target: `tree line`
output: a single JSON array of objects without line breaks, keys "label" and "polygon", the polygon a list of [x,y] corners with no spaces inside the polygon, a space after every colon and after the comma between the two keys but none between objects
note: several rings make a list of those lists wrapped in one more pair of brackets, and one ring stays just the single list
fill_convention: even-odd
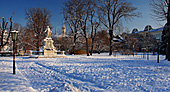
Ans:
[{"label": "tree line", "polygon": [[[71,29],[74,34],[74,44],[76,44],[77,35],[78,31],[86,40],[86,46],[87,56],[89,56],[88,41],[88,39],[89,37],[92,41],[91,53],[93,51],[94,41],[96,34],[96,33],[100,26],[104,26],[109,32],[109,41],[110,47],[109,45],[110,50],[109,51],[109,55],[112,55],[113,44],[112,43],[113,37],[113,33],[116,22],[117,23],[122,19],[124,18],[126,20],[130,20],[134,17],[136,17],[140,16],[140,13],[135,10],[138,8],[131,6],[133,5],[125,0],[85,0],[87,1],[81,0],[68,0],[68,1],[64,3],[63,14],[65,19],[69,25]],[[88,35],[89,32],[90,36],[90,38]],[[74,50],[74,45],[73,47],[73,52]],[[92,53],[91,54],[92,56]]]}]

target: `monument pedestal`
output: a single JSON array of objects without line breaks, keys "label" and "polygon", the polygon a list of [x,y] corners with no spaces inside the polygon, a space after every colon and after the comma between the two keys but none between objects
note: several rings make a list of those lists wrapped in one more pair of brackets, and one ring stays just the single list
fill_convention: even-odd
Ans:
[{"label": "monument pedestal", "polygon": [[39,55],[39,56],[35,58],[67,58],[67,56],[63,55]]},{"label": "monument pedestal", "polygon": [[57,50],[56,52],[54,45],[53,47],[53,42],[55,42],[51,39],[53,38],[45,38],[44,41],[45,44],[44,49],[44,55],[57,55]]},{"label": "monument pedestal", "polygon": [[[47,28],[45,32],[48,31],[47,36],[44,40],[43,54],[44,55],[38,55],[38,57],[36,56],[35,58],[64,58],[67,57],[63,54],[64,55],[57,55],[57,51],[56,51],[54,46],[53,43],[54,42],[51,37],[51,31],[48,25]],[[33,58],[35,55],[32,55]]]},{"label": "monument pedestal", "polygon": [[44,50],[44,55],[57,55],[57,53],[56,53],[52,50]]}]

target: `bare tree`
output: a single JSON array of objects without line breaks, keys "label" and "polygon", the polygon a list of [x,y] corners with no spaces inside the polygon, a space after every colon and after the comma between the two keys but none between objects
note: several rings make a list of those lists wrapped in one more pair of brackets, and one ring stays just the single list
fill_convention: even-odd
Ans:
[{"label": "bare tree", "polygon": [[50,26],[50,17],[51,17],[50,13],[47,9],[43,8],[45,9],[37,8],[30,8],[30,10],[29,8],[27,12],[26,10],[26,14],[27,26],[32,32],[33,30],[33,35],[36,37],[30,40],[34,40],[32,44],[36,44],[36,50],[39,51],[39,49],[42,45],[42,41],[45,37],[45,30],[47,26]]},{"label": "bare tree", "polygon": [[100,17],[100,21],[105,25],[105,28],[106,26],[109,30],[110,39],[109,37],[110,43],[110,51],[109,55],[112,55],[112,46],[113,32],[114,26],[120,19],[124,18],[126,20],[130,20],[134,18],[132,17],[136,17],[140,15],[140,13],[139,12],[135,12],[135,11],[137,8],[132,6],[132,4],[127,2],[126,0],[98,0],[98,4],[95,5],[98,7],[98,14],[100,15],[99,19]]},{"label": "bare tree", "polygon": [[168,34],[168,38],[167,45],[168,43],[167,48],[166,57],[168,60],[169,62],[170,60],[170,44],[169,46],[170,42],[170,30],[169,32],[170,28],[170,3],[169,5],[170,0],[151,0],[150,5],[151,5],[151,9],[153,13],[152,15],[154,19],[156,19],[158,21],[167,21],[167,26]]},{"label": "bare tree", "polygon": [[[167,49],[168,47],[167,53],[167,57],[169,62],[170,60],[170,4],[168,2],[168,11],[167,20],[168,32],[169,30],[168,39],[168,46]],[[170,0],[167,1],[170,2]]]},{"label": "bare tree", "polygon": [[31,30],[27,28],[23,28],[19,31],[18,35],[18,39],[19,37],[18,42],[19,48],[21,48],[26,51],[29,50],[36,50],[36,44],[33,43],[37,43],[36,42],[35,38],[36,40],[36,36],[34,32],[34,31]]},{"label": "bare tree", "polygon": [[98,31],[96,35],[95,42],[96,48],[99,52],[102,51],[107,51],[109,48],[109,43],[108,45],[109,41],[109,38],[106,31],[104,30],[100,31]]},{"label": "bare tree", "polygon": [[23,28],[21,24],[17,23],[13,23],[13,29],[19,31]]},{"label": "bare tree", "polygon": [[89,4],[89,11],[90,9],[89,14],[89,19],[91,27],[91,38],[92,42],[90,55],[92,55],[93,51],[95,38],[96,36],[97,30],[100,25],[100,22],[98,17],[96,13],[96,7],[95,9],[96,0],[88,0],[90,1]]},{"label": "bare tree", "polygon": [[[87,1],[82,0],[82,1],[80,0],[78,1],[81,1],[81,10],[82,11],[78,12],[78,17],[77,17],[79,21],[79,25],[82,31],[81,33],[84,38],[85,38],[86,42],[86,46],[87,56],[89,56],[89,40],[91,37],[92,43],[91,47],[91,51],[90,55],[92,55],[94,45],[95,35],[96,37],[96,32],[100,24],[100,23],[97,16],[95,8],[96,6],[95,7],[96,3],[96,0],[85,0]],[[91,33],[90,37],[89,37],[88,33],[89,34]],[[90,26],[88,26],[89,24]],[[90,29],[91,26],[91,30]]]},{"label": "bare tree", "polygon": [[[74,22],[72,21],[72,23],[69,23],[71,29],[73,30],[73,26],[74,28],[75,35],[74,36],[76,35],[78,30],[79,30],[83,31],[79,33],[84,37],[86,42],[86,46],[87,56],[89,56],[89,50],[88,46],[89,48],[88,42],[89,38],[88,37],[88,33],[87,28],[89,16],[90,10],[90,6],[91,0],[85,0],[87,1],[81,0],[69,0],[69,2],[68,0],[66,4],[65,4],[69,9],[64,9],[68,11],[69,10],[69,13],[66,15],[70,17],[66,17],[65,15],[65,19],[68,18],[72,20],[75,20],[74,21]],[[78,37],[74,37],[75,39]],[[72,24],[75,26],[70,25]],[[74,43],[75,45],[75,40]]]},{"label": "bare tree", "polygon": [[78,14],[77,16],[78,13],[76,12],[80,11],[81,7],[80,9],[81,5],[80,7],[80,2],[77,0],[68,0],[68,1],[64,3],[63,12],[62,12],[64,16],[64,18],[68,24],[71,30],[74,37],[72,48],[72,54],[74,54],[74,52],[76,44],[76,40],[77,40],[79,36],[78,32],[80,31],[79,24],[79,20],[77,18]]},{"label": "bare tree", "polygon": [[124,28],[123,25],[122,21],[121,20],[117,22],[114,27],[114,34],[117,35],[121,35],[119,34],[123,33]]},{"label": "bare tree", "polygon": [[151,11],[154,13],[150,14],[154,17],[153,18],[159,21],[166,21],[167,20],[168,12],[168,8],[169,0],[151,0],[150,5],[151,7]]},{"label": "bare tree", "polygon": [[13,21],[12,20],[12,16],[10,19],[10,29],[7,37],[3,37],[5,36],[5,31],[7,31],[7,28],[8,22],[6,22],[4,16],[2,19],[2,26],[0,26],[1,37],[0,40],[0,52],[3,48],[3,47],[9,43],[10,33],[11,35]]},{"label": "bare tree", "polygon": [[85,38],[86,44],[86,48],[87,56],[89,56],[89,42],[88,44],[89,40],[88,33],[87,27],[88,29],[87,24],[88,26],[88,21],[90,14],[90,8],[91,4],[90,6],[91,0],[85,0],[87,1],[81,0],[80,0],[81,2],[81,7],[82,5],[81,10],[78,14],[78,20],[80,20],[79,24],[82,31],[81,33],[84,38]]}]

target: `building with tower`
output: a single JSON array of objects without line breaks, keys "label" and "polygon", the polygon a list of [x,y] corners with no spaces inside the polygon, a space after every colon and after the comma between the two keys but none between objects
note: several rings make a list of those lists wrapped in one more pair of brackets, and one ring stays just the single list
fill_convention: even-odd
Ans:
[{"label": "building with tower", "polygon": [[65,22],[63,19],[63,24],[62,31],[62,35],[66,35],[66,31]]}]

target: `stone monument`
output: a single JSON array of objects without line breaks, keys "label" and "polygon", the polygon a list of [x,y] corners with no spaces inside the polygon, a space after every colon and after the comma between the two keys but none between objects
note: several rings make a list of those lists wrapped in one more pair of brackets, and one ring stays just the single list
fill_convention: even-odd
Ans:
[{"label": "stone monument", "polygon": [[56,51],[54,46],[53,43],[54,42],[51,37],[51,33],[52,33],[48,25],[47,28],[45,32],[47,32],[47,36],[44,40],[44,55],[57,55],[57,51]]},{"label": "stone monument", "polygon": [[[64,51],[58,51],[56,50],[53,44],[54,41],[52,40],[51,35],[52,33],[49,27],[49,26],[46,27],[48,28],[44,31],[47,32],[47,35],[45,39],[44,40],[44,45],[42,50],[44,51],[40,53],[43,53],[43,55],[33,55],[34,51],[31,51],[30,53],[30,57],[33,58],[66,58],[65,53],[64,55]],[[58,55],[57,52],[59,53],[59,52],[62,54]]]}]

